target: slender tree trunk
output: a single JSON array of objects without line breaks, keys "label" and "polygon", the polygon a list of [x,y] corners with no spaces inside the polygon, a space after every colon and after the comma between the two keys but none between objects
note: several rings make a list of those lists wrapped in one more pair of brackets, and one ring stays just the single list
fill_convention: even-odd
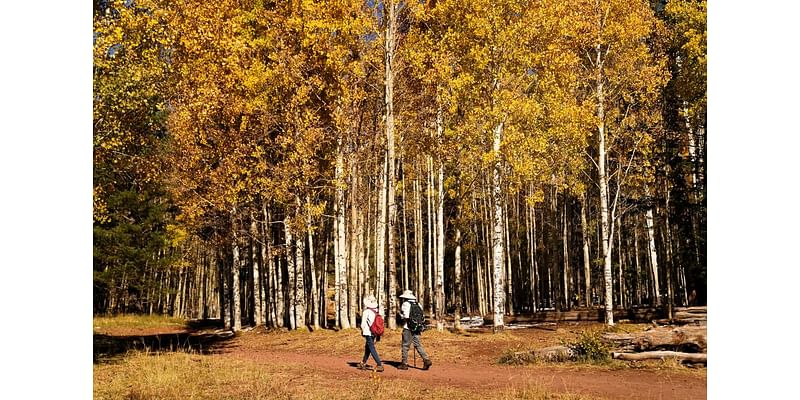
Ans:
[{"label": "slender tree trunk", "polygon": [[320,305],[320,311],[322,328],[327,329],[328,327],[328,302],[327,304],[328,296],[328,270],[330,249],[330,237],[333,232],[325,232],[325,247],[323,248],[324,254],[324,261],[322,266],[322,270],[320,290],[321,290],[320,297],[321,300]]},{"label": "slender tree trunk", "polygon": [[239,279],[240,269],[240,261],[238,231],[238,225],[236,215],[236,208],[234,207],[231,217],[233,256],[232,274],[233,294],[232,293],[233,300],[233,330],[236,332],[241,330],[240,290],[240,283]]},{"label": "slender tree trunk", "polygon": [[[476,218],[473,223],[474,237],[476,242],[472,251],[476,266],[475,265],[476,277],[477,305],[478,311],[481,317],[484,317],[488,311],[486,305],[485,290],[483,274],[483,269],[481,263],[481,258],[479,242],[480,234],[483,230],[478,228],[478,219]],[[472,198],[472,207],[476,215],[478,212],[478,207],[474,195]]]},{"label": "slender tree trunk", "polygon": [[503,285],[503,255],[504,251],[503,234],[503,218],[502,201],[503,195],[501,189],[501,170],[502,166],[500,158],[500,147],[503,128],[503,122],[497,124],[494,130],[493,145],[493,151],[496,158],[493,171],[493,202],[494,208],[493,233],[493,257],[494,295],[494,308],[493,329],[495,333],[504,330],[504,322],[503,322],[505,297]]},{"label": "slender tree trunk", "polygon": [[[305,283],[305,244],[306,236],[303,232],[299,232],[296,238],[295,289],[295,312],[296,324],[295,328],[299,329],[306,326],[306,306]],[[296,219],[300,224],[302,220],[302,203],[299,197],[296,197],[296,203],[298,208],[296,214]]]},{"label": "slender tree trunk", "polygon": [[581,194],[581,224],[582,238],[583,256],[584,272],[585,296],[584,303],[587,308],[591,305],[591,269],[589,247],[588,222],[587,224],[586,210],[588,206],[588,199],[585,192]]},{"label": "slender tree trunk", "polygon": [[461,317],[462,295],[461,266],[461,231],[457,226],[455,229],[455,254],[454,265],[455,270],[454,273],[455,277],[454,316],[454,328],[457,330],[461,330],[461,325],[460,321]]},{"label": "slender tree trunk", "polygon": [[[653,209],[651,207],[646,210],[646,219],[645,217],[648,240],[648,249],[650,257],[651,270],[653,281],[653,294],[656,307],[661,305],[659,277],[657,254],[655,239]],[[650,195],[648,186],[645,183],[645,195],[649,197]]]},{"label": "slender tree trunk", "polygon": [[275,274],[274,264],[272,256],[271,243],[271,228],[266,203],[265,201],[262,205],[263,227],[263,234],[262,236],[264,243],[261,247],[263,269],[266,273],[264,277],[264,294],[263,301],[266,311],[267,320],[270,326],[276,327],[275,304],[274,298],[275,292],[274,278]]},{"label": "slender tree trunk", "polygon": [[387,187],[388,175],[386,171],[388,155],[384,154],[383,161],[381,165],[379,177],[379,200],[377,208],[378,213],[376,233],[376,297],[380,310],[384,310],[386,306],[385,291],[385,278],[386,264],[385,259],[386,253],[387,217]]},{"label": "slender tree trunk", "polygon": [[643,279],[641,274],[641,270],[639,258],[639,249],[638,242],[639,244],[638,225],[638,218],[634,217],[634,259],[636,275],[635,284],[636,282],[636,301],[637,305],[642,305],[642,296],[641,298],[642,290],[641,288],[642,284],[641,280]]},{"label": "slender tree trunk", "polygon": [[295,265],[295,255],[293,248],[294,239],[291,230],[291,221],[290,217],[286,216],[284,221],[285,237],[285,249],[287,270],[289,297],[287,300],[289,308],[288,312],[289,326],[290,331],[298,328],[297,307],[298,302],[297,283],[297,273],[298,269]]},{"label": "slender tree trunk", "polygon": [[254,300],[254,322],[256,327],[262,325],[263,325],[263,319],[261,303],[261,286],[259,270],[260,266],[259,261],[259,253],[257,241],[255,240],[258,236],[258,228],[255,216],[251,216],[251,225],[250,229],[252,238],[251,242],[252,250],[252,276]]},{"label": "slender tree trunk", "polygon": [[624,264],[622,255],[623,245],[621,233],[621,217],[616,218],[617,226],[618,259],[619,293],[619,305],[624,308],[625,304],[625,293],[624,270]]},{"label": "slender tree trunk", "polygon": [[406,188],[405,169],[406,168],[405,163],[401,163],[403,172],[402,179],[402,189],[401,194],[402,198],[403,238],[403,289],[409,289],[410,287],[408,255],[408,246],[407,212]]},{"label": "slender tree trunk", "polygon": [[567,205],[567,195],[565,191],[564,196],[564,201],[562,207],[562,236],[563,258],[563,294],[567,311],[571,309],[571,301],[570,284],[571,276],[569,264],[569,256],[568,245],[569,241],[568,232]]},{"label": "slender tree trunk", "polygon": [[[673,259],[671,234],[669,212],[670,214],[670,190],[668,180],[665,179],[665,195],[666,199],[664,211],[664,234],[663,243],[665,244],[666,260],[665,270],[666,272],[667,298],[667,318],[671,320],[674,316],[673,310],[674,304],[674,299],[672,277],[672,272],[674,269],[674,259]],[[669,172],[667,172],[667,176],[669,176]]]},{"label": "slender tree trunk", "polygon": [[[319,330],[319,319],[318,306],[320,297],[318,292],[316,268],[315,263],[315,256],[313,224],[311,212],[307,210],[307,220],[306,225],[308,246],[310,278],[311,284],[311,296],[308,303],[311,309],[310,315],[311,319],[311,325],[314,330]],[[306,195],[306,204],[310,206],[310,197]]]},{"label": "slender tree trunk", "polygon": [[348,282],[348,316],[350,325],[356,328],[356,315],[358,304],[357,298],[358,296],[357,275],[358,267],[358,248],[357,228],[360,224],[359,209],[357,200],[358,172],[357,168],[354,164],[351,168],[351,189],[349,194],[351,207],[351,216],[350,220],[347,224],[347,229],[349,241],[345,251],[348,251],[348,262],[344,265],[347,269],[345,275]]},{"label": "slender tree trunk", "polygon": [[[443,162],[439,159],[438,164],[437,190],[436,233],[437,242],[436,247],[437,260],[436,265],[436,312],[437,328],[440,332],[444,330],[445,298],[444,287],[444,240],[445,236],[444,225],[444,190],[443,186],[444,176],[444,167]],[[440,104],[437,111],[437,141],[441,146],[442,137],[444,128],[442,107]]]},{"label": "slender tree trunk", "polygon": [[[432,157],[429,156],[427,161],[427,175],[428,179],[427,192],[427,203],[428,235],[428,258],[426,282],[426,297],[430,315],[434,316],[433,283],[433,268],[432,268],[434,261],[434,234],[435,228],[433,222],[433,211],[431,198],[433,195],[433,174]],[[419,294],[421,297],[422,293]]]},{"label": "slender tree trunk", "polygon": [[[395,156],[393,102],[394,65],[395,41],[395,31],[396,17],[394,0],[390,0],[385,4],[388,9],[388,20],[386,26],[385,55],[385,99],[386,121],[385,125],[387,140],[387,170],[388,192],[387,196],[388,204],[388,233],[387,237],[389,278],[389,292],[388,296],[389,316],[397,315],[396,281],[397,275],[396,271],[395,240],[395,225],[397,218],[395,187]],[[388,318],[388,329],[396,330],[396,318]]]},{"label": "slender tree trunk", "polygon": [[611,266],[612,236],[609,217],[608,196],[606,168],[605,120],[603,62],[601,45],[597,44],[596,49],[597,58],[596,63],[596,84],[598,132],[598,177],[600,189],[601,232],[602,240],[602,251],[604,262],[605,308],[605,315],[606,325],[614,326],[613,311],[613,282]]},{"label": "slender tree trunk", "polygon": [[505,259],[504,266],[505,270],[504,274],[504,278],[506,294],[506,313],[509,315],[514,315],[514,309],[513,304],[514,300],[513,293],[512,258],[511,256],[512,244],[510,240],[509,227],[508,221],[510,217],[510,213],[508,211],[508,206],[507,197],[504,195],[503,204],[504,214],[503,223],[504,239],[506,244],[504,257]]},{"label": "slender tree trunk", "polygon": [[[536,245],[535,240],[536,240],[535,229],[535,212],[533,204],[530,204],[526,201],[525,207],[526,211],[526,230],[528,242],[529,267],[531,313],[537,312],[537,300],[536,291],[538,286],[537,281],[536,253],[535,249]],[[529,194],[533,193],[532,184],[529,187]]]},{"label": "slender tree trunk", "polygon": [[[423,232],[422,227],[423,223],[422,218],[422,200],[420,192],[420,182],[418,178],[419,174],[418,173],[415,180],[414,178],[414,192],[415,214],[414,229],[415,227],[415,248],[416,252],[415,263],[416,268],[415,281],[415,291],[416,295],[421,297],[423,292],[424,273],[423,270]],[[416,166],[420,166],[418,162]]]},{"label": "slender tree trunk", "polygon": [[336,221],[335,225],[336,237],[335,242],[336,296],[337,316],[337,322],[341,329],[350,329],[350,322],[347,316],[347,283],[344,273],[347,263],[346,251],[345,210],[345,202],[344,189],[345,185],[344,166],[344,148],[340,137],[338,148],[335,171],[337,183],[335,204],[334,204]]},{"label": "slender tree trunk", "polygon": [[[344,294],[341,290],[342,286],[341,271],[339,254],[341,253],[341,249],[339,247],[339,220],[338,217],[334,220],[334,236],[335,234],[334,242],[334,273],[335,277],[334,284],[334,304],[336,308],[335,313],[335,325],[343,329],[342,309],[341,304],[344,298]],[[334,212],[337,216],[339,212],[338,210]],[[338,208],[336,204],[334,208]]]}]

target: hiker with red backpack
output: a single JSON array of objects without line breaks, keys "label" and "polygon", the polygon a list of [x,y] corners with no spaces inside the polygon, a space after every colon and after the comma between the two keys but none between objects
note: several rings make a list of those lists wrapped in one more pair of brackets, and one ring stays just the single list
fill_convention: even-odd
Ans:
[{"label": "hiker with red backpack", "polygon": [[363,302],[365,307],[361,314],[361,332],[365,339],[365,343],[364,354],[362,362],[358,364],[358,368],[362,370],[368,369],[367,362],[370,354],[376,362],[376,372],[384,372],[384,367],[375,347],[375,342],[379,341],[384,329],[384,323],[383,318],[378,310],[378,304],[374,295],[369,295],[364,298]]},{"label": "hiker with red backpack", "polygon": [[423,369],[428,370],[432,364],[432,362],[427,354],[420,341],[420,335],[426,326],[421,305],[417,302],[416,298],[411,290],[405,290],[399,297],[404,300],[401,306],[401,317],[404,322],[402,337],[402,363],[397,368],[403,370],[407,370],[408,350],[412,343],[423,359]]}]

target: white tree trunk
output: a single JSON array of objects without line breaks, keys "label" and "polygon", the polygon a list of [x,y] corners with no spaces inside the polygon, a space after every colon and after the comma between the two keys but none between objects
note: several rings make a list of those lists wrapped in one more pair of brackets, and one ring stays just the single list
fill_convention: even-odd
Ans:
[{"label": "white tree trunk", "polygon": [[[300,231],[296,238],[296,252],[295,275],[295,306],[296,330],[306,326],[306,307],[305,284],[305,242],[306,236]],[[296,196],[296,203],[298,208],[296,218],[299,224],[302,220],[302,204],[300,198]]]},{"label": "white tree trunk", "polygon": [[588,199],[585,192],[581,194],[581,219],[582,241],[583,253],[584,275],[584,297],[585,295],[584,304],[588,308],[591,304],[591,270],[589,246],[588,223],[587,224],[586,210],[588,206]]},{"label": "white tree trunk", "polygon": [[[420,184],[419,179],[414,179],[413,183],[414,193],[415,217],[414,223],[415,241],[415,248],[416,252],[415,263],[416,270],[415,279],[415,292],[417,296],[422,296],[423,290],[424,275],[423,268],[423,249],[422,212],[422,199],[420,193]],[[416,166],[420,166],[418,162]]]},{"label": "white tree trunk", "polygon": [[233,262],[232,268],[233,308],[232,316],[233,318],[233,332],[241,331],[240,289],[239,274],[240,265],[239,242],[237,232],[238,230],[235,206],[232,213],[231,224],[232,228]]},{"label": "white tree trunk", "polygon": [[347,285],[345,272],[347,260],[345,220],[345,201],[344,190],[345,186],[344,167],[344,147],[340,138],[338,145],[335,172],[337,185],[336,190],[336,197],[334,205],[335,209],[335,229],[336,233],[335,244],[336,293],[337,318],[337,322],[342,329],[350,329],[350,324],[347,315]]},{"label": "white tree trunk", "polygon": [[[396,272],[395,239],[395,225],[397,218],[395,187],[395,156],[393,102],[394,54],[395,50],[395,31],[396,17],[394,0],[390,0],[385,4],[388,9],[386,29],[385,52],[385,103],[386,121],[385,125],[387,141],[387,178],[388,224],[387,231],[389,290],[388,298],[389,312],[391,316],[397,315],[396,281],[397,276]],[[388,318],[388,329],[396,329],[396,318]]]},{"label": "white tree trunk", "polygon": [[[444,228],[444,215],[443,208],[445,192],[443,187],[444,173],[444,166],[440,159],[438,165],[436,208],[436,254],[437,258],[436,265],[436,292],[435,296],[436,300],[436,310],[437,330],[444,331],[444,312],[445,304],[444,281],[444,241],[445,237]],[[440,105],[437,111],[437,143],[441,144],[443,132],[443,117],[442,106]]]},{"label": "white tree trunk", "polygon": [[493,199],[494,213],[492,242],[493,254],[494,300],[494,309],[493,328],[495,332],[502,331],[504,327],[503,319],[505,298],[503,284],[503,257],[504,253],[503,218],[502,200],[503,196],[501,188],[501,170],[502,166],[499,153],[503,128],[503,123],[499,123],[494,129],[493,148],[496,159],[494,163],[493,174]]},{"label": "white tree trunk", "polygon": [[[645,217],[646,227],[648,239],[648,250],[650,258],[651,270],[653,281],[653,293],[656,307],[661,305],[658,264],[655,239],[654,224],[653,209],[651,207],[647,209]],[[645,183],[645,193],[649,198],[650,194],[648,187]]]},{"label": "white tree trunk", "polygon": [[[311,285],[311,298],[308,300],[311,308],[311,325],[315,331],[319,328],[319,305],[320,299],[317,282],[317,278],[315,262],[314,235],[311,215],[310,210],[307,214],[307,221],[306,225],[309,254],[309,262]],[[306,196],[306,204],[310,205],[310,197]]]},{"label": "white tree trunk", "polygon": [[260,267],[259,260],[259,253],[257,249],[257,242],[255,238],[259,237],[257,223],[254,215],[251,219],[251,229],[250,229],[253,240],[252,241],[252,275],[253,283],[254,305],[254,317],[255,327],[263,325],[263,321],[261,297],[261,284],[259,271]]},{"label": "white tree trunk", "polygon": [[608,180],[605,163],[606,159],[605,128],[604,88],[602,71],[603,67],[601,55],[602,51],[599,43],[596,48],[597,59],[596,62],[596,84],[598,131],[598,177],[600,189],[601,232],[602,246],[602,251],[604,262],[605,310],[605,316],[606,324],[610,326],[614,326],[613,313],[613,280],[611,267],[612,235],[610,224],[608,201]]},{"label": "white tree trunk", "polygon": [[377,209],[378,213],[376,231],[376,291],[375,295],[381,311],[385,309],[386,305],[385,292],[385,275],[386,267],[385,256],[386,252],[387,206],[387,174],[386,169],[387,163],[386,159],[387,155],[385,153],[381,165],[379,177],[379,192]]},{"label": "white tree trunk", "polygon": [[[427,163],[427,175],[428,183],[426,192],[427,196],[428,243],[428,259],[426,281],[425,285],[427,302],[430,316],[434,316],[433,283],[433,270],[432,266],[435,261],[434,254],[435,229],[433,211],[431,198],[433,195],[434,188],[433,181],[433,164],[432,157],[428,156]],[[420,297],[423,293],[419,293]]]},{"label": "white tree trunk", "polygon": [[296,314],[297,298],[296,286],[297,272],[295,265],[295,254],[292,250],[294,241],[291,229],[291,221],[289,217],[286,217],[284,221],[285,239],[285,250],[288,279],[288,287],[289,297],[287,300],[289,308],[288,311],[289,326],[290,330],[294,330],[298,327],[297,322],[298,322]]}]

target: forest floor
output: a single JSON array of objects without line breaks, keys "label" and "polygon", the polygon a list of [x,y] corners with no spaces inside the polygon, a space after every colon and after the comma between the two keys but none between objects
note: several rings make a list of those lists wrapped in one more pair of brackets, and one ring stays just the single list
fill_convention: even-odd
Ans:
[{"label": "forest floor", "polygon": [[[615,360],[605,364],[565,363],[540,363],[522,366],[498,364],[500,357],[510,352],[547,347],[577,338],[580,333],[603,329],[601,324],[562,324],[520,329],[510,329],[497,335],[480,329],[452,332],[425,331],[422,336],[423,345],[433,360],[432,369],[413,368],[413,356],[409,354],[409,370],[399,370],[401,335],[399,331],[388,331],[376,347],[386,367],[383,373],[358,370],[355,366],[362,358],[364,342],[357,330],[335,330],[299,331],[250,329],[234,335],[201,325],[182,327],[173,324],[137,326],[125,324],[102,324],[95,321],[94,398],[255,398],[318,399],[357,398],[456,399],[460,398],[537,399],[706,399],[707,369],[691,369],[670,361],[655,361],[632,363]],[[616,329],[631,331],[643,330],[646,325],[623,325]],[[127,350],[110,345],[114,340],[118,344],[128,344]],[[422,359],[417,355],[416,366],[422,367]]]}]

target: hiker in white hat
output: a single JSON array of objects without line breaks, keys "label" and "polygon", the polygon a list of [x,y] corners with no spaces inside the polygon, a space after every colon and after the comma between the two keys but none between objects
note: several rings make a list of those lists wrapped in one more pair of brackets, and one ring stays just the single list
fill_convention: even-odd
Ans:
[{"label": "hiker in white hat", "polygon": [[376,362],[376,372],[384,372],[384,367],[375,347],[375,341],[379,341],[384,329],[383,319],[378,310],[378,304],[374,295],[370,294],[364,298],[363,302],[365,307],[361,314],[361,332],[365,339],[364,353],[362,362],[358,364],[358,368],[364,370],[368,369],[367,362],[370,354]]},{"label": "hiker in white hat", "polygon": [[402,362],[398,369],[407,370],[408,350],[412,343],[423,359],[424,364],[422,369],[426,370],[430,368],[432,362],[422,345],[420,341],[420,335],[426,326],[425,321],[425,317],[421,306],[411,290],[405,290],[399,297],[404,300],[401,306],[401,317],[404,322],[402,336]]}]

